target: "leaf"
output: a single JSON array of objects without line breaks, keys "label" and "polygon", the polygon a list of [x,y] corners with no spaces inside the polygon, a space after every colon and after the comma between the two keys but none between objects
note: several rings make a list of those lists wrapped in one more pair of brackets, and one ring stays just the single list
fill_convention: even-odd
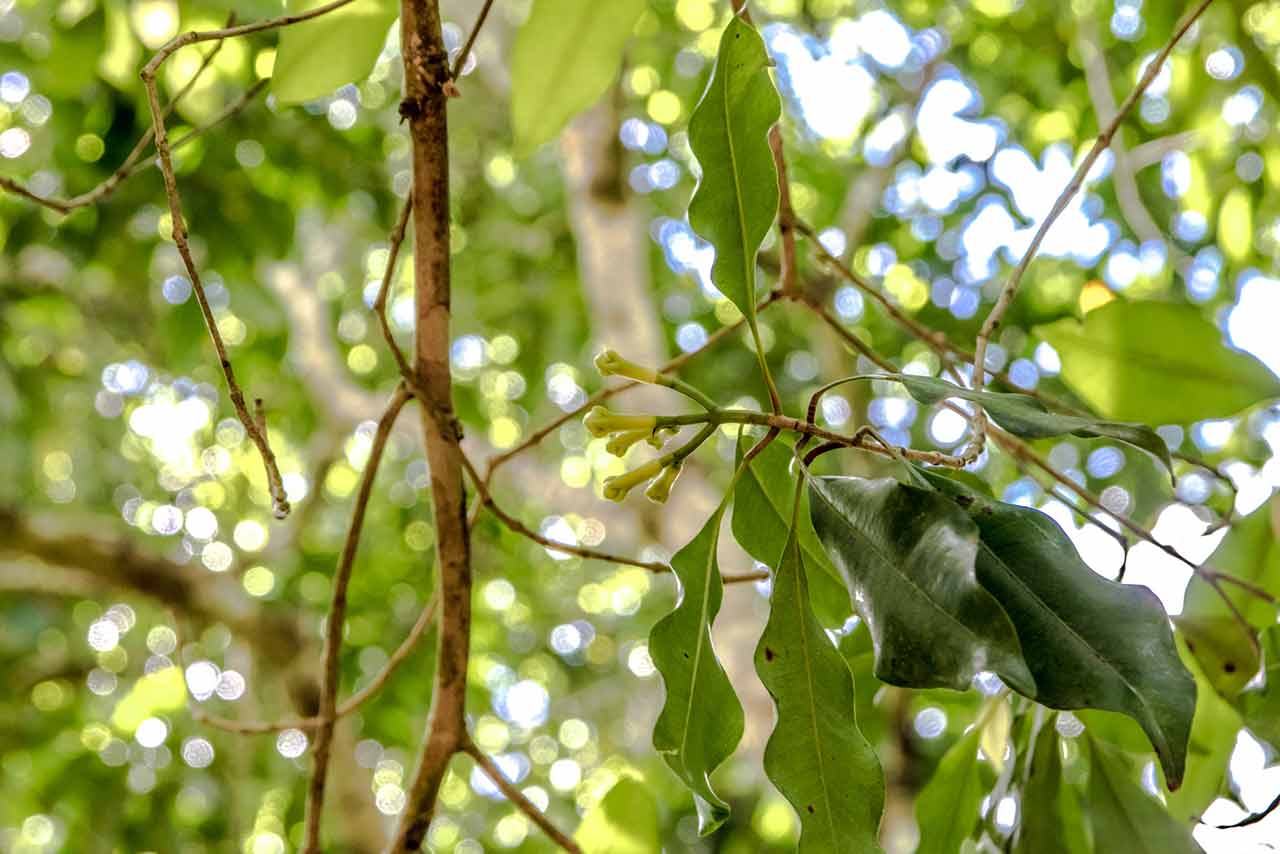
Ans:
[{"label": "leaf", "polygon": [[714,246],[716,252],[711,274],[714,285],[754,324],[756,254],[776,215],[779,197],[777,175],[767,135],[780,116],[781,102],[767,71],[769,62],[764,43],[756,31],[738,16],[734,16],[722,35],[717,60],[707,87],[692,115],[688,130],[690,147],[702,171],[688,210],[689,222],[695,232]]},{"label": "leaf", "polygon": [[875,378],[899,381],[918,402],[929,405],[954,397],[980,403],[989,417],[999,426],[1021,438],[1036,439],[1070,434],[1084,438],[1110,438],[1130,444],[1155,456],[1173,476],[1172,462],[1167,444],[1153,429],[1142,424],[1117,423],[1085,417],[1050,412],[1038,399],[1027,395],[967,389],[940,378],[909,375],[884,374]]},{"label": "leaf", "polygon": [[844,577],[871,632],[876,652],[876,677],[898,686],[967,689],[976,673],[991,669],[1028,696],[1035,696],[1035,684],[1025,664],[1014,628],[997,601],[979,585],[975,574],[978,528],[955,504],[938,493],[894,481],[838,477],[808,478],[813,524],[826,551]]},{"label": "leaf", "polygon": [[755,653],[755,668],[776,706],[777,720],[764,752],[764,770],[798,814],[801,823],[800,854],[856,854],[879,851],[878,828],[884,805],[884,777],[874,750],[856,726],[853,675],[812,612],[805,565],[794,531],[787,539],[773,580],[769,618]]},{"label": "leaf", "polygon": [[[1260,654],[1255,633],[1241,625],[1219,593],[1202,576],[1194,575],[1188,587],[1182,613],[1174,620],[1213,688],[1228,700],[1234,698],[1255,675],[1260,664]],[[1246,517],[1236,520],[1205,565],[1280,597],[1280,545],[1276,533],[1280,526],[1280,498],[1272,498]],[[1232,584],[1221,584],[1222,591],[1253,629],[1261,629],[1275,622],[1275,607],[1268,602]]]},{"label": "leaf", "polygon": [[[391,25],[398,17],[398,4],[390,0],[357,0],[348,5],[314,19],[287,27],[281,31],[271,79],[271,91],[279,104],[295,104],[326,96],[343,85],[361,81],[369,76],[384,45]],[[291,13],[304,12],[320,6],[330,0],[286,0],[285,9]]]},{"label": "leaf", "polygon": [[[754,559],[776,569],[788,533],[796,479],[789,469],[793,455],[791,449],[780,441],[774,441],[752,460],[736,483],[733,498],[732,531],[739,545]],[[852,615],[852,607],[848,590],[823,550],[809,517],[806,495],[802,500],[797,531],[798,541],[807,567],[817,569],[809,577],[812,606],[824,626],[839,628]],[[739,464],[751,444],[746,437],[741,437],[738,444],[737,457]]]},{"label": "leaf", "polygon": [[1181,786],[1165,798],[1168,811],[1177,819],[1194,822],[1222,791],[1229,762],[1242,722],[1240,714],[1225,700],[1214,692],[1189,651],[1182,649],[1184,660],[1195,678],[1198,686],[1198,700],[1189,738],[1187,769]]},{"label": "leaf", "polygon": [[1172,787],[1181,781],[1196,698],[1195,682],[1180,660],[1166,614],[1157,597],[1147,588],[1116,583],[1094,573],[1079,557],[1069,538],[1052,519],[1040,511],[988,499],[951,480],[925,472],[925,476],[971,518],[980,531],[981,543],[977,558],[977,579],[996,597],[1012,620],[1037,689],[1034,700],[1056,709],[1094,708],[1124,713],[1139,723],[1157,752]]},{"label": "leaf", "polygon": [[916,854],[954,854],[970,836],[979,818],[981,802],[987,792],[982,780],[978,748],[982,727],[974,726],[959,739],[943,756],[933,775],[916,800],[915,812],[921,836]]},{"label": "leaf", "polygon": [[656,623],[649,636],[649,651],[656,668],[661,673],[666,693],[663,707],[653,728],[653,746],[693,793],[699,816],[700,833],[712,833],[728,816],[728,805],[713,791],[708,776],[733,752],[743,734],[743,710],[712,645],[711,626],[721,606],[723,590],[716,554],[720,529],[726,505],[722,503],[695,538],[672,558],[671,565],[681,590],[675,609]]},{"label": "leaf", "polygon": [[586,814],[573,837],[585,854],[657,854],[661,849],[657,805],[649,789],[641,782],[629,777],[620,778],[595,807]]},{"label": "leaf", "polygon": [[596,102],[616,77],[623,60],[624,49],[646,4],[645,0],[613,0],[605,10],[597,0],[534,0],[530,14],[516,35],[511,60],[511,106],[516,156],[525,156],[544,143],[556,137],[573,117]]},{"label": "leaf", "polygon": [[1273,748],[1280,749],[1280,625],[1273,625],[1262,633],[1260,637],[1265,667],[1263,684],[1240,695],[1236,704],[1244,718],[1245,725],[1259,738],[1269,743]]},{"label": "leaf", "polygon": [[1022,789],[1019,805],[1020,819],[1013,849],[1014,854],[1038,854],[1061,849],[1067,833],[1063,819],[1064,805],[1062,799],[1075,796],[1063,785],[1062,762],[1054,716],[1050,715],[1041,724],[1028,765],[1027,777]]},{"label": "leaf", "polygon": [[1082,325],[1069,319],[1034,328],[1037,335],[1050,344],[1062,358],[1062,381],[1103,417],[1159,424],[1180,423],[1231,416],[1260,402],[1280,396],[1280,380],[1253,356],[1226,346],[1218,329],[1193,306],[1169,303],[1114,300],[1086,314]]},{"label": "leaf", "polygon": [[1009,703],[999,696],[988,700],[981,724],[978,728],[980,732],[979,745],[983,753],[989,760],[998,774],[1004,771],[1006,754],[1010,744],[1012,720],[1012,711]]},{"label": "leaf", "polygon": [[1092,757],[1088,794],[1089,803],[1087,811],[1092,818],[1095,840],[1109,844],[1123,840],[1124,851],[1134,854],[1203,854],[1203,850],[1193,839],[1189,828],[1171,816],[1157,800],[1146,792],[1134,779],[1123,757],[1116,749],[1097,739],[1088,737]]}]

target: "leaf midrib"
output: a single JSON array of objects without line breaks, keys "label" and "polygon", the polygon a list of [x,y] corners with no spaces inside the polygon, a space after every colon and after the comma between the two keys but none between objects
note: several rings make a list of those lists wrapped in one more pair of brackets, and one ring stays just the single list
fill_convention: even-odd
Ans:
[{"label": "leaf midrib", "polygon": [[743,310],[747,317],[749,325],[754,331],[756,324],[754,313],[754,261],[749,256],[747,228],[736,150],[733,138],[733,127],[729,102],[728,68],[725,74],[721,75],[720,85],[726,142],[734,191],[734,198],[742,257],[743,291],[742,298],[744,302]]},{"label": "leaf midrib", "polygon": [[715,572],[715,564],[720,525],[723,514],[723,504],[714,517],[714,532],[711,537],[704,569],[699,611],[699,621],[694,655],[690,672],[688,697],[682,721],[682,729],[679,753],[682,759],[686,752],[695,702],[694,697],[700,669],[700,664],[706,641],[710,635],[708,620],[710,586]]}]

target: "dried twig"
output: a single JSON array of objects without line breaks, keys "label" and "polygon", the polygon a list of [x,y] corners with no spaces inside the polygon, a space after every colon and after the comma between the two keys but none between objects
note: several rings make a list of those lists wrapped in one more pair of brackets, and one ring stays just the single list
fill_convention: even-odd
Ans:
[{"label": "dried twig", "polygon": [[385,340],[397,364],[401,376],[411,383],[415,383],[416,378],[394,336],[390,327],[387,316],[387,302],[391,285],[393,281],[397,262],[404,239],[413,204],[412,195],[406,198],[398,219],[389,236],[389,248],[386,267],[372,310],[377,317]]},{"label": "dried twig", "polygon": [[451,77],[454,81],[459,77],[481,29],[485,22],[493,4],[493,0],[484,0],[483,5],[470,32],[451,69]]},{"label": "dried twig", "polygon": [[312,775],[307,798],[304,842],[302,848],[304,852],[318,852],[320,848],[320,834],[326,779],[336,715],[338,684],[340,680],[340,654],[346,615],[349,584],[373,486],[383,453],[397,418],[410,396],[404,385],[399,384],[378,424],[361,479],[344,544],[334,576],[331,603],[326,617],[319,713],[320,722],[316,730]]},{"label": "dried twig", "polygon": [[515,786],[504,776],[493,760],[478,747],[468,736],[461,749],[472,757],[486,775],[511,803],[527,816],[552,840],[564,850],[576,854],[581,854],[581,848],[569,837],[553,825],[541,811]]}]

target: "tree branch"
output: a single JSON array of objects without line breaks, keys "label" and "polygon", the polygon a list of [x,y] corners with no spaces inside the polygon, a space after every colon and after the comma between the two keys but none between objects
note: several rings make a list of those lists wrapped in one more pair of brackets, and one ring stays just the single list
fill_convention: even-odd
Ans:
[{"label": "tree branch", "polygon": [[553,841],[564,850],[573,854],[582,854],[581,848],[570,838],[551,823],[542,811],[537,808],[528,798],[505,777],[490,757],[486,754],[468,737],[461,748],[473,758],[486,775],[511,803],[527,816]]}]

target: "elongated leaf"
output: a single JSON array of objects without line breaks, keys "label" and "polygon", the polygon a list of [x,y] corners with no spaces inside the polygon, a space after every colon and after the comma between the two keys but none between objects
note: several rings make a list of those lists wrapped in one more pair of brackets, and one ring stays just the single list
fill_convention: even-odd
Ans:
[{"label": "elongated leaf", "polygon": [[857,727],[855,715],[855,692],[851,672],[812,612],[806,570],[796,536],[788,536],[773,582],[769,618],[755,653],[755,670],[776,704],[777,720],[764,752],[764,770],[799,815],[801,825],[800,854],[860,854],[880,851],[877,832],[884,805],[884,779],[876,754]]},{"label": "elongated leaf", "polygon": [[1062,763],[1054,717],[1050,715],[1042,724],[1036,738],[1020,800],[1020,819],[1013,850],[1017,854],[1031,854],[1059,850],[1066,835],[1063,817],[1062,797],[1071,795],[1063,786]]},{"label": "elongated leaf", "polygon": [[743,734],[743,710],[712,645],[711,626],[721,606],[723,590],[716,554],[725,507],[722,503],[695,538],[672,558],[671,565],[681,588],[676,608],[654,625],[649,638],[649,653],[664,682],[665,702],[653,729],[653,746],[694,794],[702,834],[713,832],[728,816],[728,807],[712,788],[708,776],[735,750]]},{"label": "elongated leaf", "polygon": [[981,727],[975,726],[962,736],[944,755],[928,784],[924,787],[916,801],[915,812],[920,832],[920,842],[915,854],[954,854],[971,835],[979,818],[980,804],[988,789],[983,784],[978,749]]},{"label": "elongated leaf", "polygon": [[643,0],[611,0],[606,7],[596,0],[534,0],[529,17],[516,34],[511,63],[511,105],[516,155],[524,156],[556,136],[575,115],[596,102],[617,76],[627,41],[647,3]]},{"label": "elongated leaf", "polygon": [[1037,688],[1036,701],[1057,709],[1095,708],[1124,713],[1139,723],[1157,752],[1171,786],[1178,786],[1185,766],[1186,748],[1196,701],[1195,683],[1179,658],[1167,617],[1157,597],[1147,588],[1120,584],[1097,575],[1080,559],[1069,538],[1053,520],[1038,510],[993,501],[951,480],[925,472],[925,476],[971,518],[979,529],[982,544],[977,557],[977,578],[998,599],[1013,622]]},{"label": "elongated leaf", "polygon": [[[793,456],[790,446],[776,440],[753,459],[737,482],[734,493],[732,517],[732,532],[739,545],[754,559],[775,569],[788,535],[796,478],[789,470]],[[807,567],[812,570],[809,579],[812,606],[820,621],[827,627],[838,628],[852,615],[850,595],[842,580],[822,549],[809,517],[807,496],[803,498],[797,523],[797,538]],[[750,440],[744,436],[738,443],[738,462],[750,447]]]},{"label": "elongated leaf", "polygon": [[876,480],[836,477],[808,478],[813,523],[826,552],[844,577],[870,630],[876,651],[876,676],[883,681],[908,687],[946,687],[965,690],[978,672],[991,669],[1028,696],[1035,696],[1035,682],[1028,670],[1014,628],[998,602],[978,584],[975,571],[978,543],[978,527],[952,501],[928,489],[900,484],[891,479]]},{"label": "elongated leaf", "polygon": [[1224,789],[1226,772],[1242,722],[1240,714],[1225,700],[1214,691],[1194,658],[1184,645],[1180,649],[1187,667],[1196,679],[1198,699],[1189,739],[1187,767],[1181,786],[1166,797],[1167,809],[1175,818],[1194,822]]},{"label": "elongated leaf", "polygon": [[617,782],[591,811],[587,813],[574,836],[584,854],[655,854],[661,850],[658,813],[653,794],[643,783],[625,776]]},{"label": "elongated leaf", "polygon": [[[329,95],[341,86],[362,81],[370,74],[387,38],[389,28],[398,15],[398,4],[392,0],[356,0],[351,4],[309,21],[284,28],[281,32],[271,78],[271,91],[280,104],[300,103]],[[285,9],[291,13],[303,12],[323,5],[331,0],[286,0]]]},{"label": "elongated leaf", "polygon": [[1054,347],[1062,358],[1062,380],[1103,417],[1152,423],[1183,423],[1234,415],[1254,404],[1280,396],[1280,380],[1253,356],[1227,347],[1219,330],[1194,307],[1179,304],[1115,300],[1086,314],[1083,324],[1067,319],[1034,329],[1037,335]]},{"label": "elongated leaf", "polygon": [[768,131],[780,116],[780,100],[768,73],[769,60],[762,39],[750,25],[735,15],[721,37],[716,64],[705,92],[689,120],[689,143],[702,172],[688,209],[688,220],[696,233],[715,247],[716,253],[711,275],[714,285],[754,322],[756,254],[776,215],[779,195],[776,170],[767,138]]},{"label": "elongated leaf", "polygon": [[1045,438],[1070,434],[1085,438],[1110,438],[1135,446],[1155,456],[1173,476],[1172,462],[1167,444],[1153,429],[1142,424],[1121,423],[1050,412],[1038,399],[1027,395],[966,389],[940,378],[900,374],[880,376],[902,383],[912,397],[927,405],[954,397],[980,403],[992,421],[1017,436],[1032,439]]},{"label": "elongated leaf", "polygon": [[1119,751],[1100,740],[1090,737],[1088,741],[1092,758],[1088,791],[1089,813],[1093,822],[1095,841],[1100,845],[1120,843],[1125,851],[1135,854],[1203,854],[1202,849],[1194,840],[1188,827],[1170,815],[1161,804],[1140,786]]}]

